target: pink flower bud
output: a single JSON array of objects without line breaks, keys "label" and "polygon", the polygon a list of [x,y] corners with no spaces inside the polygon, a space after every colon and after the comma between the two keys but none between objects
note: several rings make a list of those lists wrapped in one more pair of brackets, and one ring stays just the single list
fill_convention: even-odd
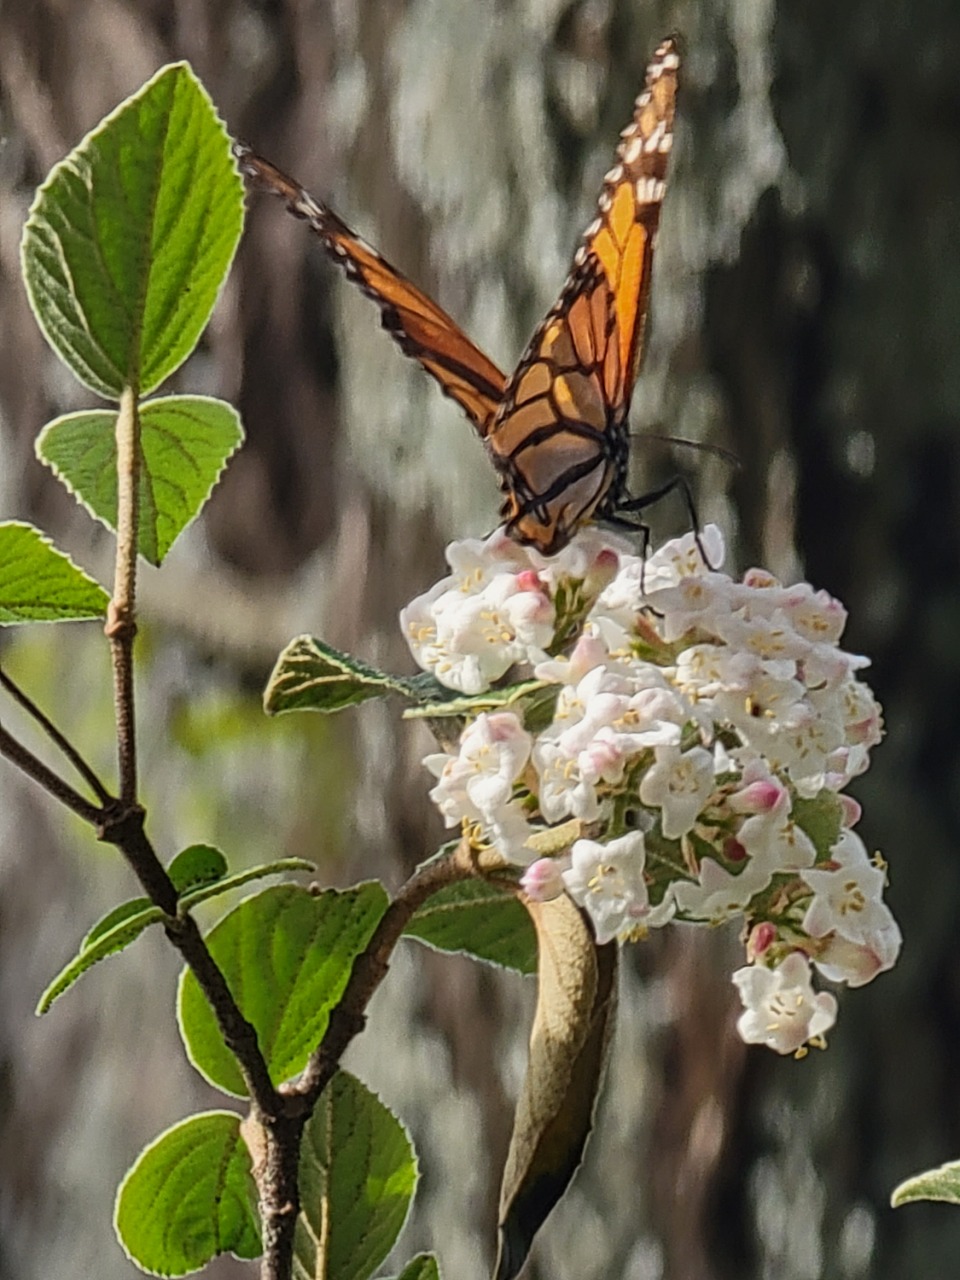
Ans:
[{"label": "pink flower bud", "polygon": [[582,777],[589,782],[595,782],[601,779],[609,781],[617,781],[623,776],[624,762],[624,752],[615,742],[603,736],[602,730],[578,756],[578,764]]},{"label": "pink flower bud", "polygon": [[548,857],[539,859],[527,868],[520,880],[520,884],[530,899],[537,902],[545,902],[558,898],[564,890],[564,884],[562,876],[563,864],[560,860]]},{"label": "pink flower bud", "polygon": [[724,841],[723,850],[724,857],[729,861],[736,863],[744,861],[748,855],[747,851],[743,845],[734,837],[729,837]]},{"label": "pink flower bud", "polygon": [[749,961],[753,963],[766,951],[776,938],[776,928],[771,922],[762,922],[753,928],[749,936],[746,949]]},{"label": "pink flower bud", "polygon": [[768,571],[757,568],[752,568],[745,573],[742,580],[744,585],[757,589],[764,589],[778,587],[782,584]]},{"label": "pink flower bud", "polygon": [[862,806],[851,796],[844,794],[838,797],[840,801],[842,814],[841,822],[843,827],[848,828],[852,828],[859,820],[862,814]]},{"label": "pink flower bud", "polygon": [[729,806],[734,812],[755,814],[769,812],[777,808],[788,795],[785,787],[773,778],[764,778],[747,784],[729,797]]},{"label": "pink flower bud", "polygon": [[620,567],[620,558],[616,551],[609,547],[603,549],[599,552],[588,570],[585,580],[585,587],[588,595],[592,596],[601,592],[615,577]]},{"label": "pink flower bud", "polygon": [[518,590],[523,591],[531,591],[542,592],[543,588],[538,574],[533,568],[521,570],[517,575],[515,580]]}]

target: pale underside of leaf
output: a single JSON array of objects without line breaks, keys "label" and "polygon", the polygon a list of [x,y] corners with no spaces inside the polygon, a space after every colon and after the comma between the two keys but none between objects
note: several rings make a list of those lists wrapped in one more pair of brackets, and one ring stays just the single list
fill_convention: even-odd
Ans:
[{"label": "pale underside of leaf", "polygon": [[564,895],[552,902],[527,904],[537,932],[539,946],[538,1001],[531,1034],[529,1059],[501,1187],[500,1214],[500,1247],[495,1280],[514,1280],[524,1263],[537,1230],[566,1189],[579,1163],[590,1131],[606,1059],[616,1001],[617,944],[597,945],[582,912]]},{"label": "pale underside of leaf", "polygon": [[896,1207],[909,1203],[924,1200],[934,1200],[960,1204],[960,1162],[953,1161],[909,1178],[900,1184],[891,1194],[891,1206]]}]

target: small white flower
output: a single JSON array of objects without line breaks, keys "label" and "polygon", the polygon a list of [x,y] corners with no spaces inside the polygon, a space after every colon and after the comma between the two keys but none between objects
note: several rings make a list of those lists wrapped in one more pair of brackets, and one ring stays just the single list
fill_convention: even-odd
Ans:
[{"label": "small white flower", "polygon": [[655,763],[647,770],[640,784],[639,793],[642,803],[652,808],[660,808],[662,815],[661,829],[667,839],[679,838],[693,827],[714,787],[714,767],[712,754],[698,746],[684,753],[675,747],[658,747],[655,751]]},{"label": "small white flower", "polygon": [[750,857],[752,866],[763,869],[768,877],[780,873],[813,867],[816,857],[816,849],[811,839],[801,827],[793,821],[788,812],[782,807],[746,817],[737,834],[737,840]]},{"label": "small white flower", "polygon": [[608,723],[626,706],[632,687],[628,679],[602,665],[589,670],[576,686],[567,685],[561,690],[556,703],[553,722],[547,732],[548,736],[563,742],[564,749],[571,758],[590,741],[597,729]]},{"label": "small white flower", "polygon": [[541,814],[548,824],[553,824],[570,815],[588,822],[596,820],[601,812],[595,784],[582,777],[576,759],[569,756],[558,743],[540,737],[533,747],[532,759],[539,778],[538,796]]},{"label": "small white flower", "polygon": [[806,658],[813,647],[808,641],[795,632],[784,617],[776,612],[772,617],[746,617],[734,615],[717,620],[716,634],[730,646],[746,653],[752,654],[762,662],[767,672],[785,678],[792,678],[796,672],[796,663]]},{"label": "small white flower", "polygon": [[529,759],[532,740],[514,713],[501,712],[480,715],[462,734],[459,755],[436,754],[425,757],[424,764],[440,779],[429,795],[438,806],[449,827],[462,819],[491,821],[497,810],[506,805],[511,797],[513,785]]},{"label": "small white flower", "polygon": [[[674,587],[684,578],[691,576],[702,576],[718,570],[724,559],[725,551],[722,533],[716,525],[709,524],[699,534],[699,545],[696,537],[692,532],[669,541],[648,557],[643,575],[644,584],[647,596],[666,587]],[[702,546],[710,563],[706,564],[699,546]]]},{"label": "small white flower", "polygon": [[682,577],[676,585],[648,591],[649,604],[662,616],[658,627],[666,641],[672,643],[693,629],[708,632],[717,632],[722,620],[729,616],[734,605],[730,589],[730,579],[724,574],[708,572],[701,574]]},{"label": "small white flower", "polygon": [[649,899],[644,875],[645,855],[644,836],[639,832],[631,832],[606,844],[582,839],[575,842],[571,852],[571,867],[563,873],[564,884],[574,901],[588,912],[593,923],[598,944],[608,942],[622,932],[627,932],[641,924],[649,913]]},{"label": "small white flower", "polygon": [[747,865],[737,874],[733,874],[712,858],[705,858],[701,861],[698,881],[676,881],[673,886],[677,906],[686,916],[719,924],[742,913],[756,894],[766,888],[771,878],[762,866]]},{"label": "small white flower", "polygon": [[785,590],[781,607],[795,629],[811,641],[834,644],[838,642],[846,624],[847,612],[841,603],[822,590],[816,591],[808,583],[801,583]]},{"label": "small white flower", "polygon": [[842,867],[860,867],[874,864],[867,852],[865,845],[858,834],[848,829],[843,829],[830,851],[831,860]]},{"label": "small white flower", "polygon": [[891,968],[898,958],[902,943],[902,935],[891,914],[888,927],[873,934],[870,944],[856,944],[838,935],[833,935],[827,939],[823,948],[814,958],[815,965],[828,980],[857,987],[868,983],[878,974]]},{"label": "small white flower", "polygon": [[869,863],[841,866],[834,870],[806,870],[801,877],[814,895],[805,915],[803,925],[805,931],[813,938],[822,938],[834,933],[852,943],[874,949],[888,949],[892,938],[899,935],[895,920],[882,898],[886,878],[883,871]]},{"label": "small white flower", "polygon": [[851,677],[846,680],[838,691],[840,713],[848,742],[869,747],[876,745],[881,741],[883,732],[883,721],[881,708],[869,688],[863,682]]},{"label": "small white flower", "polygon": [[528,866],[537,859],[537,853],[526,843],[537,830],[529,821],[519,800],[511,800],[486,815],[484,826],[485,836],[507,861],[519,866]]},{"label": "small white flower", "polygon": [[530,548],[526,549],[530,561],[538,570],[544,581],[554,587],[563,578],[584,581],[597,580],[597,586],[614,576],[621,559],[629,557],[632,547],[629,539],[599,528],[588,526],[580,531],[574,539],[556,555],[547,557]]},{"label": "small white flower", "polygon": [[568,658],[561,656],[538,663],[534,669],[534,675],[538,679],[575,687],[591,671],[606,664],[609,655],[607,647],[599,635],[594,624],[588,622]]},{"label": "small white flower", "polygon": [[837,1008],[836,999],[829,993],[813,993],[809,963],[800,952],[793,952],[774,970],[762,965],[750,965],[737,970],[732,976],[746,1010],[737,1021],[738,1032],[746,1043],[764,1044],[781,1054],[795,1053],[810,1041],[823,1035],[835,1023]]},{"label": "small white flower", "polygon": [[660,674],[656,673],[656,682],[633,693],[625,706],[609,723],[622,752],[629,754],[635,754],[647,748],[678,745],[681,739],[683,725],[693,717],[686,701],[664,683]]}]

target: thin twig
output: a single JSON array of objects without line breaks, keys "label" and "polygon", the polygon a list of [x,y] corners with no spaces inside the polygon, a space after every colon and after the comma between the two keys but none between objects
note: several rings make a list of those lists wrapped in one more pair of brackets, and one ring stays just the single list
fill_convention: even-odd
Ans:
[{"label": "thin twig", "polygon": [[465,837],[451,853],[425,864],[402,887],[381,918],[365,950],[356,958],[339,1004],[331,1013],[329,1023],[321,1044],[311,1057],[298,1083],[288,1092],[291,1097],[299,1097],[311,1111],[320,1094],[337,1070],[342,1056],[350,1042],[365,1026],[367,1005],[388,971],[392,951],[415,912],[433,894],[450,883],[474,877],[476,870],[476,855]]},{"label": "thin twig", "polygon": [[21,707],[39,724],[41,728],[72,764],[104,805],[110,801],[111,796],[89,764],[82,757],[79,752],[53,724],[50,720],[8,674],[0,668],[0,684]]},{"label": "thin twig", "polygon": [[110,642],[114,679],[114,697],[117,729],[120,800],[127,805],[135,805],[137,795],[137,772],[135,728],[133,668],[133,645],[136,633],[135,608],[139,513],[140,429],[136,390],[127,387],[122,394],[116,426],[118,495],[116,564],[113,596],[110,602],[105,632]]},{"label": "thin twig", "polygon": [[92,804],[55,773],[0,725],[0,756],[9,760],[79,817],[94,825],[98,825],[104,812],[100,807]]},{"label": "thin twig", "polygon": [[253,1027],[244,1017],[192,916],[178,912],[177,892],[144,830],[144,810],[138,806],[127,807],[117,800],[112,810],[104,811],[99,831],[100,839],[116,846],[122,853],[152,902],[163,910],[168,918],[165,924],[166,933],[194,974],[214,1013],[225,1042],[236,1058],[249,1093],[267,1122],[283,1110],[283,1101],[273,1085]]}]

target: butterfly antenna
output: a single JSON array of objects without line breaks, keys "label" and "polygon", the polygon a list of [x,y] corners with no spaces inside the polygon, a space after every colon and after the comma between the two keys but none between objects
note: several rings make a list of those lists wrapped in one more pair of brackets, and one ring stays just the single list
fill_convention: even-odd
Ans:
[{"label": "butterfly antenna", "polygon": [[698,441],[663,433],[652,432],[648,430],[637,432],[630,432],[630,438],[639,440],[654,441],[710,454],[719,458],[736,470],[742,469],[743,463],[739,456],[729,449],[711,442]]}]

